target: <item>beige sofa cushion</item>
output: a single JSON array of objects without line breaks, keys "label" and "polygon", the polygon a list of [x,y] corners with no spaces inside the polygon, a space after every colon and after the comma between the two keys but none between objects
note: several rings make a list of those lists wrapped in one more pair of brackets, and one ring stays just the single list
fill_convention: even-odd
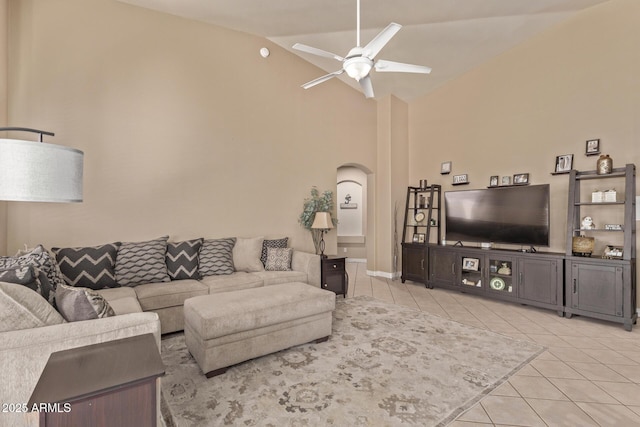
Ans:
[{"label": "beige sofa cushion", "polygon": [[105,298],[112,308],[114,312],[118,315],[141,312],[143,311],[138,301],[134,289],[129,287],[121,287],[117,288],[108,288],[96,291]]},{"label": "beige sofa cushion", "polygon": [[263,280],[256,273],[236,272],[230,275],[208,276],[203,278],[199,281],[207,286],[210,294],[225,292],[243,289],[247,289],[261,287],[263,286]]},{"label": "beige sofa cushion", "polygon": [[96,292],[103,296],[110,304],[112,300],[113,301],[118,299],[134,297],[135,298],[137,297],[134,288],[130,287],[118,287],[116,288],[108,288],[97,290]]},{"label": "beige sofa cushion", "polygon": [[264,238],[262,237],[258,237],[256,238],[237,238],[232,251],[235,271],[253,272],[265,270],[261,260],[262,249]]},{"label": "beige sofa cushion", "polygon": [[208,287],[198,281],[187,279],[178,281],[154,283],[139,285],[134,288],[139,302],[144,311],[154,310],[163,308],[183,305],[184,301],[189,298],[196,296],[208,294]]},{"label": "beige sofa cushion", "polygon": [[0,282],[0,332],[27,329],[64,323],[65,321],[59,313],[38,293],[22,285],[3,282]]},{"label": "beige sofa cushion", "polygon": [[307,274],[299,271],[264,271],[262,272],[257,272],[253,274],[263,280],[264,286],[274,285],[279,284],[291,282],[302,282],[307,283],[308,279]]}]

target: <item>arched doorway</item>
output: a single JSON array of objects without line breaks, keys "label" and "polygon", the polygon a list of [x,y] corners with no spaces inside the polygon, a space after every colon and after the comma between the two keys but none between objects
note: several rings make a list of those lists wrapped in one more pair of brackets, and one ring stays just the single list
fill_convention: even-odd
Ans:
[{"label": "arched doorway", "polygon": [[337,174],[336,209],[338,218],[337,235],[338,255],[348,257],[350,262],[367,262],[367,257],[369,242],[367,236],[370,225],[367,220],[369,216],[368,212],[371,207],[370,193],[371,173],[368,169],[360,165],[349,164],[338,167]]}]

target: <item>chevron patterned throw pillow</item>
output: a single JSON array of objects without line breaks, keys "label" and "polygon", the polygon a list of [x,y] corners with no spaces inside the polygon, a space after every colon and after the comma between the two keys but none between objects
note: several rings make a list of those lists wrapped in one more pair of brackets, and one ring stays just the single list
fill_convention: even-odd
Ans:
[{"label": "chevron patterned throw pillow", "polygon": [[234,273],[233,255],[232,253],[236,240],[235,236],[234,238],[212,239],[208,239],[204,240],[200,253],[199,261],[200,263],[199,268],[201,276],[222,275],[228,275]]},{"label": "chevron patterned throw pillow", "polygon": [[167,268],[165,260],[168,236],[164,236],[155,240],[139,242],[125,242],[119,247],[115,265],[116,279],[119,286],[134,286],[149,283],[169,282],[170,278],[167,273]]},{"label": "chevron patterned throw pillow", "polygon": [[198,267],[199,265],[199,252],[203,242],[202,238],[198,239],[179,242],[169,242],[167,246],[166,263],[169,276],[172,280],[197,279],[201,278]]},{"label": "chevron patterned throw pillow", "polygon": [[98,246],[90,247],[60,248],[52,248],[66,284],[76,287],[84,287],[96,290],[106,288],[117,287],[115,271],[115,266],[116,258],[120,242],[117,242]]}]

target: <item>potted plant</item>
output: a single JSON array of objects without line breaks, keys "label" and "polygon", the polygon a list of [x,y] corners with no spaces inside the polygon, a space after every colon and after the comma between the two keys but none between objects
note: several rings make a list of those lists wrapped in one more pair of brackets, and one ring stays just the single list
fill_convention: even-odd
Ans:
[{"label": "potted plant", "polygon": [[[312,227],[315,217],[316,212],[326,212],[333,213],[334,207],[333,192],[328,190],[321,193],[315,186],[313,186],[310,193],[311,197],[304,199],[303,210],[299,217],[299,222],[303,227],[311,232],[316,254],[320,254],[320,243],[323,231],[318,229],[312,229]],[[337,222],[335,215],[331,215],[333,225],[336,226]]]}]

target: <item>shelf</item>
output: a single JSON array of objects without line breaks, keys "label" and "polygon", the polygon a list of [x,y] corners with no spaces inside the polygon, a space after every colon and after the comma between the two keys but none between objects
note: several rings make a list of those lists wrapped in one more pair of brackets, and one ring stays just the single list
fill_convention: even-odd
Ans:
[{"label": "shelf", "polygon": [[487,186],[487,188],[491,189],[494,188],[498,188],[517,187],[531,185],[528,183],[518,183],[518,184],[500,185]]},{"label": "shelf", "polygon": [[598,228],[596,229],[574,229],[574,233],[577,232],[624,232],[624,229],[606,229]]},{"label": "shelf", "polygon": [[594,169],[593,171],[577,172],[576,177],[577,180],[596,179],[610,178],[621,177],[625,177],[626,168],[614,168],[612,173],[606,174],[598,174]]},{"label": "shelf", "polygon": [[587,206],[604,205],[624,205],[626,201],[618,201],[614,202],[577,202],[573,204],[576,206]]}]

